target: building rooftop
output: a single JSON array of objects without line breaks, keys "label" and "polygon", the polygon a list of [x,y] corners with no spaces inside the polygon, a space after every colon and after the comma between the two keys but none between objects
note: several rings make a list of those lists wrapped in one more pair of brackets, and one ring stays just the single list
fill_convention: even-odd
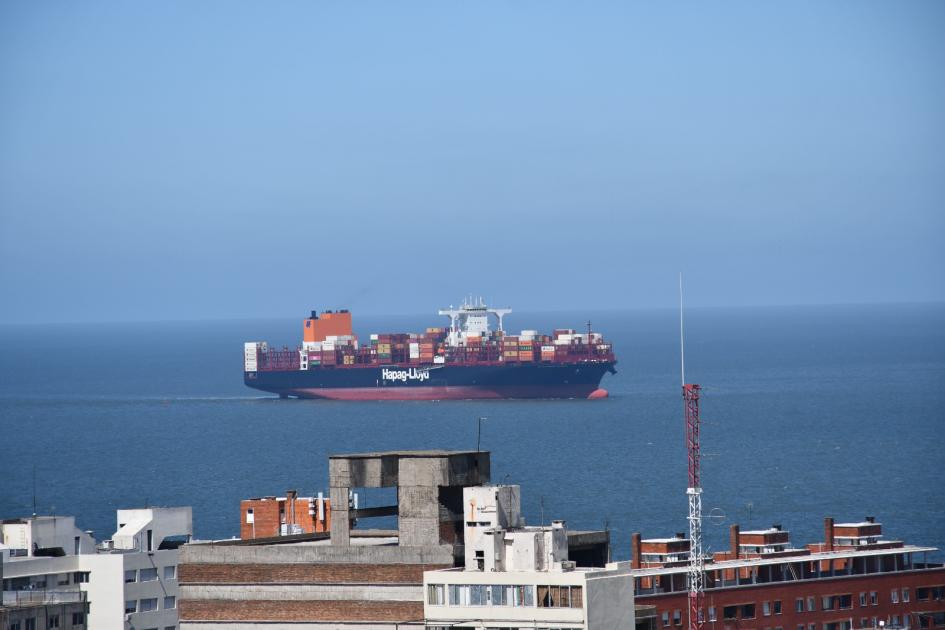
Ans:
[{"label": "building rooftop", "polygon": [[[828,560],[838,558],[847,558],[882,555],[893,553],[897,554],[910,553],[933,552],[939,550],[934,547],[924,547],[908,545],[902,547],[875,549],[843,549],[830,551],[806,553],[802,555],[748,558],[741,558],[734,560],[715,561],[707,559],[705,566],[705,570],[716,570],[799,562],[814,562],[820,560]],[[688,571],[688,564],[674,566],[634,569],[634,576],[659,575],[664,575],[672,573],[684,573]]]},{"label": "building rooftop", "polygon": [[400,451],[384,451],[329,455],[329,459],[368,459],[392,457],[403,458],[437,458],[454,456],[459,455],[472,455],[482,453],[487,454],[489,451],[461,450],[402,450]]}]

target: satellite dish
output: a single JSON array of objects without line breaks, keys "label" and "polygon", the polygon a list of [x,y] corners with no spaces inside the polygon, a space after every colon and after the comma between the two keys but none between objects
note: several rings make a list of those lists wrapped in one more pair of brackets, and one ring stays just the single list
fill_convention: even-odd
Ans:
[{"label": "satellite dish", "polygon": [[719,526],[724,524],[726,516],[723,510],[715,506],[709,513],[707,517],[710,522],[715,525]]}]

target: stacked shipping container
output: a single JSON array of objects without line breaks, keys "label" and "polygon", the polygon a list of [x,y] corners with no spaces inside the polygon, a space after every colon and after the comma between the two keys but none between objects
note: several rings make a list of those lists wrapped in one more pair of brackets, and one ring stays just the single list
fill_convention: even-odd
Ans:
[{"label": "stacked shipping container", "polygon": [[[314,336],[312,331],[323,326],[324,319],[306,319],[302,346],[295,351],[285,347],[281,350],[270,349],[266,343],[247,343],[244,352],[246,371],[301,370],[347,367],[374,367],[386,365],[428,366],[438,364],[495,364],[572,363],[590,361],[614,361],[612,347],[597,333],[577,334],[574,329],[555,329],[552,335],[541,335],[537,330],[524,330],[518,335],[509,335],[499,331],[489,332],[484,335],[464,335],[458,344],[451,345],[448,341],[449,330],[434,326],[421,333],[382,333],[370,335],[370,344],[362,346],[349,327],[339,326],[337,312],[332,325],[345,334]],[[349,326],[351,314],[344,310],[342,322]]]}]

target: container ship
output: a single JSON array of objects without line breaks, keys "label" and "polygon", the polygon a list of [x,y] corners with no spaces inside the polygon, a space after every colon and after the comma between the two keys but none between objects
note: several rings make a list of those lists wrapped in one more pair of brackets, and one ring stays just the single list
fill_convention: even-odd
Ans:
[{"label": "container ship", "polygon": [[[368,344],[362,344],[353,332],[351,313],[346,310],[315,312],[303,322],[303,342],[297,349],[274,349],[265,342],[247,342],[244,346],[244,382],[249,387],[288,397],[351,400],[538,399],[606,399],[607,391],[598,387],[605,373],[616,374],[613,347],[589,327],[581,334],[572,329],[556,329],[550,336],[526,329],[517,335],[506,334],[503,324],[511,309],[489,308],[481,299],[464,301],[460,307],[439,310],[437,314],[449,317],[449,327],[427,328],[425,333],[371,334]],[[490,318],[496,319],[496,330],[490,329]]]}]

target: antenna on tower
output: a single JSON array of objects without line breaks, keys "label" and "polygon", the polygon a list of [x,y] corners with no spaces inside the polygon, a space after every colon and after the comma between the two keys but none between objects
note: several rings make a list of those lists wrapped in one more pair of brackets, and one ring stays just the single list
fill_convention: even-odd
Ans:
[{"label": "antenna on tower", "polygon": [[679,312],[680,334],[680,349],[681,381],[681,385],[685,387],[685,372],[684,349],[683,316],[683,283],[682,274],[680,271],[679,276]]},{"label": "antenna on tower", "polygon": [[699,408],[700,386],[696,384],[687,384],[685,380],[682,273],[679,274],[680,324],[680,362],[686,433],[688,468],[689,540],[690,544],[688,568],[688,601],[689,605],[688,630],[702,630],[705,621],[703,616],[705,575],[702,534],[702,511],[700,471],[700,425]]}]

